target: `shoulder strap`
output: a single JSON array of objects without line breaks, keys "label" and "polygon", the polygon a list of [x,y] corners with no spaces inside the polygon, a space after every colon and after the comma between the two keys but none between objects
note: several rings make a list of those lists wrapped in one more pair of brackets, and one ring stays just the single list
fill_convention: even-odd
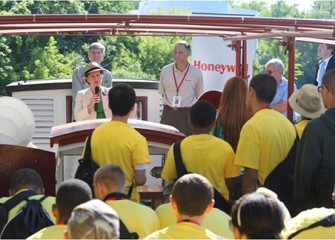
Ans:
[{"label": "shoulder strap", "polygon": [[23,191],[16,195],[11,198],[4,203],[3,202],[3,206],[7,209],[8,212],[18,204],[24,200],[28,199],[31,196],[36,195],[36,193],[30,190],[26,190],[28,191]]},{"label": "shoulder strap", "polygon": [[335,226],[335,214],[332,214],[315,223],[307,227],[301,229],[287,237],[287,239],[291,239],[298,235],[300,233],[306,230],[314,228],[319,226],[328,227]]},{"label": "shoulder strap", "polygon": [[41,204],[43,200],[44,201],[46,198],[50,197],[45,195],[41,197],[41,198],[38,200]]},{"label": "shoulder strap", "polygon": [[132,182],[132,184],[129,188],[128,192],[126,196],[129,200],[130,199],[132,194],[133,186],[134,185]]},{"label": "shoulder strap", "polygon": [[135,232],[131,233],[129,231],[121,219],[119,219],[120,227],[119,226],[120,234],[120,239],[139,239],[139,235]]},{"label": "shoulder strap", "polygon": [[91,153],[91,139],[93,132],[93,130],[88,136],[88,137],[85,148],[84,157],[84,161],[87,161],[92,158]]},{"label": "shoulder strap", "polygon": [[188,173],[188,172],[183,163],[181,153],[180,144],[181,146],[181,141],[176,141],[178,142],[175,142],[173,150],[174,152],[174,157],[175,163],[177,174],[177,178],[179,178],[184,175]]}]

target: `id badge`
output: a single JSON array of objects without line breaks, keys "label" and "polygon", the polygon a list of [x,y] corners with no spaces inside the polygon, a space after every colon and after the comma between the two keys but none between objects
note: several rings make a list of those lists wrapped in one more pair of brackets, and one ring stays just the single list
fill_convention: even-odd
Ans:
[{"label": "id badge", "polygon": [[181,98],[182,100],[181,96],[173,96],[172,108],[173,107],[181,107]]}]

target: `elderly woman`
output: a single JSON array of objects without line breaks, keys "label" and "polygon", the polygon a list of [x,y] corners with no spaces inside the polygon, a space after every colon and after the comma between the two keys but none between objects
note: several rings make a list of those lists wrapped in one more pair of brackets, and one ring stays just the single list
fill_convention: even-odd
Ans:
[{"label": "elderly woman", "polygon": [[76,121],[88,120],[92,119],[103,118],[111,118],[111,111],[108,105],[108,89],[102,86],[101,85],[103,75],[105,71],[99,64],[95,62],[91,62],[85,66],[84,75],[85,81],[91,86],[88,88],[77,92],[77,96],[75,101],[74,116]]}]

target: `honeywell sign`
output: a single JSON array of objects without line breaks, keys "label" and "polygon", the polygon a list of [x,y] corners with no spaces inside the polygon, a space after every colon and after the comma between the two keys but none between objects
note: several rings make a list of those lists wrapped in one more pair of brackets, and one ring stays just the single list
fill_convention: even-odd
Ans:
[{"label": "honeywell sign", "polygon": [[[228,79],[236,75],[236,52],[226,45],[230,43],[222,40],[224,39],[217,37],[192,37],[192,61],[193,65],[202,70],[204,77],[205,90],[216,89],[222,91],[225,83]],[[252,40],[247,42],[247,65],[248,75],[252,75],[252,65],[254,57],[255,49],[255,42],[256,41]]]}]

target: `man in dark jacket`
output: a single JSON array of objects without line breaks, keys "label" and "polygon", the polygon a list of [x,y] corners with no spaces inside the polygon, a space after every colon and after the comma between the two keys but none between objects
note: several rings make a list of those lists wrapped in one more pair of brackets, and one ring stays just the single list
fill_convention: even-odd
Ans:
[{"label": "man in dark jacket", "polygon": [[295,168],[295,173],[294,196],[297,203],[303,210],[315,207],[332,207],[331,193],[332,193],[335,181],[335,68],[325,73],[322,80],[322,85],[317,89],[321,93],[324,105],[328,110],[318,118],[311,120],[307,125],[303,133],[298,152],[297,160]]},{"label": "man in dark jacket", "polygon": [[322,58],[319,62],[315,75],[314,85],[318,86],[318,87],[322,85],[322,81],[321,80],[325,72],[335,68],[335,45],[324,44],[320,44],[320,46],[318,48],[318,56]]}]

